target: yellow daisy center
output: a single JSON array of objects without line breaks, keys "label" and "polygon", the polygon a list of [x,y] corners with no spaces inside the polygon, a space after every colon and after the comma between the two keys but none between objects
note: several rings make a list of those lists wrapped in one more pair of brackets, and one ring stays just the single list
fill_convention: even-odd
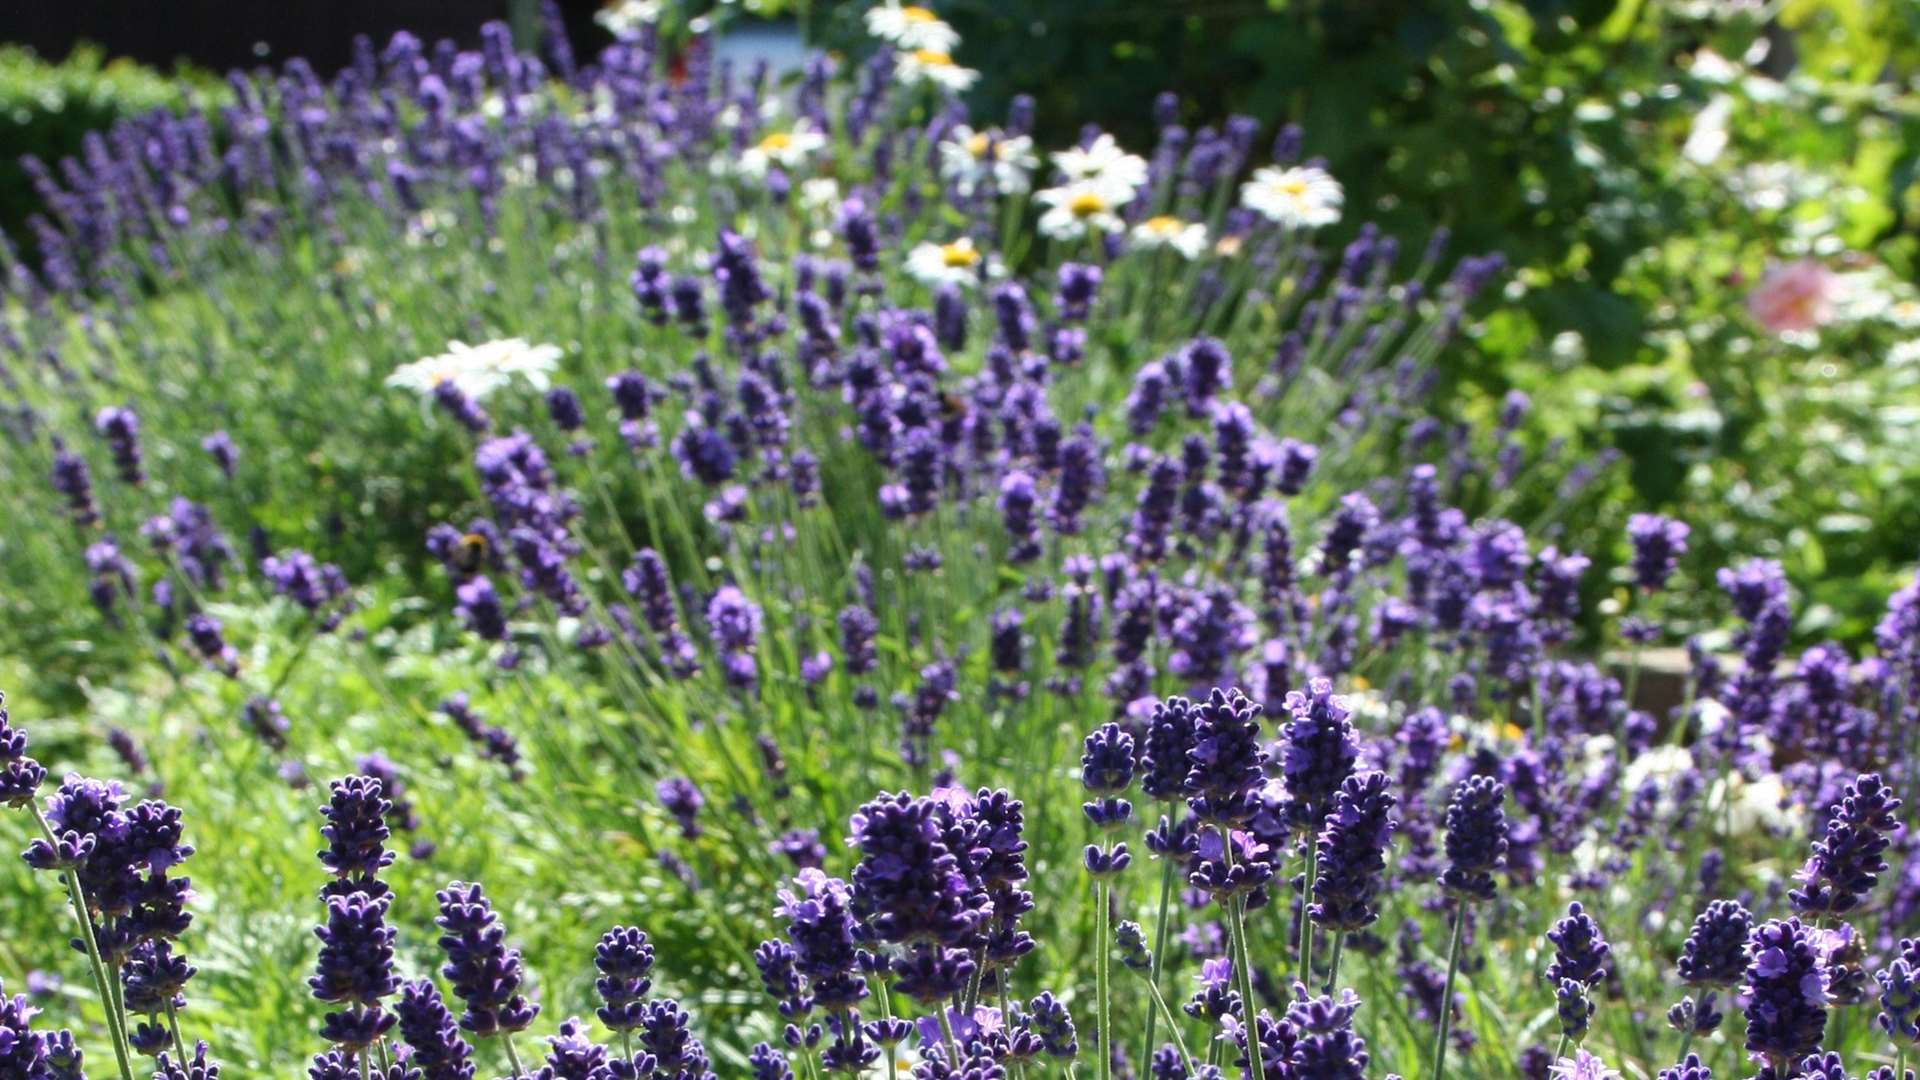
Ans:
[{"label": "yellow daisy center", "polygon": [[1106,211],[1108,207],[1107,201],[1098,193],[1086,191],[1075,195],[1068,204],[1068,209],[1074,216],[1084,218]]},{"label": "yellow daisy center", "polygon": [[1308,189],[1308,185],[1304,180],[1297,178],[1286,178],[1277,182],[1276,187],[1280,193],[1296,198],[1304,197]]},{"label": "yellow daisy center", "polygon": [[1161,215],[1149,219],[1143,223],[1146,231],[1156,235],[1171,235],[1178,232],[1183,227],[1183,222],[1175,216]]},{"label": "yellow daisy center", "polygon": [[951,268],[961,268],[970,267],[978,263],[981,254],[967,241],[956,241],[941,246],[941,257],[944,266]]},{"label": "yellow daisy center", "polygon": [[991,143],[989,136],[984,133],[975,133],[966,140],[964,145],[968,153],[976,159],[986,155]]},{"label": "yellow daisy center", "polygon": [[914,23],[930,23],[938,21],[938,17],[929,9],[919,6],[905,6],[900,9],[900,15],[904,20]]},{"label": "yellow daisy center", "polygon": [[954,65],[952,57],[947,53],[931,49],[918,49],[911,54],[914,60],[923,66],[934,67],[950,67]]},{"label": "yellow daisy center", "polygon": [[789,133],[778,132],[767,135],[758,145],[761,150],[771,152],[785,150],[791,147],[794,141],[793,136]]}]

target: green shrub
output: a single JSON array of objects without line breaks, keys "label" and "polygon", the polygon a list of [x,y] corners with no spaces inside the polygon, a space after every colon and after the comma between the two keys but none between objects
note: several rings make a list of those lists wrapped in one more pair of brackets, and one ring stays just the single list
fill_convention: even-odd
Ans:
[{"label": "green shrub", "polygon": [[179,111],[206,107],[224,97],[224,88],[213,75],[181,66],[170,76],[125,59],[107,61],[99,47],[83,44],[58,63],[49,62],[27,47],[0,46],[0,147],[5,147],[4,160],[0,160],[0,229],[19,238],[28,216],[39,209],[39,200],[18,159],[30,154],[53,166],[63,157],[79,155],[86,133],[105,130],[118,120],[163,108]]}]

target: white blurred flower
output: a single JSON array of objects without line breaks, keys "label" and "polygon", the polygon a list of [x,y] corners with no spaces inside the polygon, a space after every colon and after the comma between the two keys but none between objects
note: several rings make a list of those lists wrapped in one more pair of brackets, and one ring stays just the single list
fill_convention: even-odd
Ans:
[{"label": "white blurred flower", "polygon": [[1110,134],[1101,133],[1085,148],[1076,147],[1050,154],[1050,161],[1065,177],[1069,185],[1079,180],[1105,185],[1110,189],[1125,188],[1131,191],[1145,183],[1148,175],[1147,163],[1142,157],[1125,152]]},{"label": "white blurred flower", "polygon": [[657,22],[662,12],[662,0],[621,0],[602,8],[594,16],[595,21],[610,33],[618,38],[636,34],[642,27]]},{"label": "white blurred flower", "polygon": [[1035,201],[1045,208],[1038,222],[1038,230],[1051,240],[1078,240],[1092,230],[1103,234],[1119,231],[1125,224],[1114,211],[1132,198],[1132,188],[1121,188],[1096,180],[1079,180],[1060,187],[1044,189],[1036,193]]},{"label": "white blurred flower", "polygon": [[1775,836],[1795,833],[1805,826],[1805,809],[1792,802],[1787,786],[1778,774],[1769,772],[1751,781],[1735,770],[1714,784],[1708,796],[1707,806],[1724,807],[1724,813],[1710,815],[1710,825],[1726,830],[1728,836],[1745,836],[1761,830]]},{"label": "white blurred flower", "polygon": [[1130,234],[1134,247],[1145,250],[1171,249],[1187,260],[1197,260],[1206,249],[1208,240],[1205,224],[1185,221],[1176,217],[1162,215],[1147,219],[1134,227]]},{"label": "white blurred flower", "polygon": [[525,379],[534,389],[544,391],[549,386],[551,373],[556,370],[563,351],[551,344],[532,345],[520,338],[492,340],[473,347],[459,341],[450,341],[446,353],[423,358],[396,369],[386,380],[386,385],[428,395],[442,383],[451,383],[469,397],[478,400],[511,382],[516,376]]},{"label": "white blurred flower", "polygon": [[1920,365],[1920,339],[1910,339],[1895,343],[1889,348],[1886,355],[1886,362],[1891,366],[1899,366]]},{"label": "white blurred flower", "polygon": [[1290,167],[1266,166],[1257,170],[1241,191],[1241,204],[1280,224],[1300,228],[1317,228],[1339,222],[1344,198],[1343,188],[1330,174],[1315,165]]},{"label": "white blurred flower", "polygon": [[961,92],[970,88],[980,75],[978,71],[958,65],[946,51],[923,48],[899,53],[896,63],[895,74],[898,81],[908,85],[931,84],[953,92]]},{"label": "white blurred flower", "polygon": [[742,174],[754,177],[763,177],[774,166],[790,171],[804,164],[813,155],[828,145],[826,136],[801,123],[789,131],[770,132],[740,154],[738,165]]},{"label": "white blurred flower", "polygon": [[927,8],[915,5],[901,5],[895,0],[891,1],[869,10],[864,18],[869,33],[903,50],[929,50],[949,55],[959,42],[959,33]]},{"label": "white blurred flower", "polygon": [[800,184],[798,192],[798,203],[804,210],[817,211],[837,206],[840,201],[840,190],[838,182],[830,177],[816,177],[805,180]]},{"label": "white blurred flower", "polygon": [[1681,152],[1685,159],[1698,166],[1709,166],[1725,151],[1730,139],[1727,123],[1735,101],[1730,95],[1717,94],[1695,115]]},{"label": "white blurred flower", "polygon": [[1903,329],[1920,328],[1920,299],[1909,296],[1894,300],[1887,305],[1882,315],[1890,324]]},{"label": "white blurred flower", "polygon": [[963,196],[971,196],[981,182],[991,176],[995,187],[1002,193],[1023,194],[1030,186],[1030,174],[1037,164],[1030,136],[1007,136],[997,131],[976,131],[965,125],[957,125],[939,147],[941,175]]},{"label": "white blurred flower", "polygon": [[1709,48],[1701,48],[1695,52],[1688,70],[1692,76],[1704,82],[1719,84],[1732,83],[1741,73],[1741,67]]},{"label": "white blurred flower", "polygon": [[950,284],[966,285],[977,281],[984,256],[975,246],[971,238],[963,237],[945,244],[928,242],[917,245],[908,255],[906,265],[909,274],[929,287]]}]

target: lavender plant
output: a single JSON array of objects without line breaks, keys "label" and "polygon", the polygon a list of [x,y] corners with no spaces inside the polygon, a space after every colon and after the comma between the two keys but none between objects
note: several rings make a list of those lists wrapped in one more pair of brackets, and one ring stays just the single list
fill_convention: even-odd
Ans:
[{"label": "lavender plant", "polygon": [[[475,53],[401,36],[328,81],[302,64],[236,78],[225,114],[132,122],[48,179],[38,263],[5,258],[6,487],[24,527],[0,555],[24,611],[84,623],[103,651],[80,723],[48,711],[49,761],[136,766],[195,815],[76,772],[51,791],[20,730],[0,719],[0,793],[31,848],[0,890],[13,956],[93,985],[69,1037],[35,1028],[17,1000],[0,1017],[22,1076],[77,1074],[82,1043],[130,1080],[142,1054],[168,1079],[308,1062],[312,1077],[776,1077],[1445,1076],[1731,1075],[1747,1051],[1770,1080],[1906,1063],[1920,901],[1911,813],[1920,590],[1894,596],[1873,656],[1826,645],[1789,657],[1794,604],[1775,565],[1693,566],[1683,522],[1630,518],[1628,573],[1601,583],[1555,525],[1500,517],[1516,484],[1578,494],[1599,463],[1528,453],[1524,396],[1480,426],[1455,422],[1431,397],[1442,357],[1501,263],[1365,231],[1331,253],[1313,235],[1351,208],[1289,130],[1266,152],[1250,119],[1195,133],[1168,122],[1146,156],[1097,131],[1043,156],[1023,105],[997,123],[966,114],[952,30],[925,9],[885,4],[868,21],[888,46],[849,72],[820,57],[787,82],[723,69],[700,34],[676,52],[633,11],[600,57],[518,52],[497,25]],[[1732,657],[1698,641],[1682,702],[1664,709],[1639,696],[1641,662],[1692,585],[1715,580],[1733,602]],[[1631,647],[1621,671],[1590,660],[1581,603],[1618,587],[1593,618]],[[59,876],[76,932],[59,930],[24,866]],[[183,830],[192,821],[207,895],[190,921]],[[316,861],[308,777],[352,773],[327,787]],[[264,917],[310,885],[323,899],[283,927]],[[1686,987],[1670,1041],[1645,1022]]]}]

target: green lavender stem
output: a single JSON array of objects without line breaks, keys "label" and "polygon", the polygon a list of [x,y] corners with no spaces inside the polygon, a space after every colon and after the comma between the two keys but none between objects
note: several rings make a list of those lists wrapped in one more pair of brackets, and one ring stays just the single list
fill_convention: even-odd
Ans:
[{"label": "green lavender stem", "polygon": [[[1150,1019],[1160,1016],[1165,1016],[1175,1046],[1181,1056],[1189,1074],[1195,1073],[1195,1064],[1186,1046],[1177,1021],[1157,983],[1157,962],[1155,968],[1142,974],[1155,1008],[1149,1012]],[[1145,1061],[1151,1061],[1151,1051],[1141,1059]]]},{"label": "green lavender stem", "polygon": [[1111,1049],[1109,968],[1109,886],[1104,877],[1096,880],[1096,944],[1097,1040],[1099,1059],[1096,1075],[1102,1080],[1110,1080],[1112,1064]]},{"label": "green lavender stem", "polygon": [[1432,1080],[1444,1080],[1446,1051],[1452,1016],[1454,989],[1467,906],[1463,900],[1458,900],[1450,938],[1449,955],[1447,973],[1439,1008],[1440,1016],[1433,1057]]},{"label": "green lavender stem", "polygon": [[935,1007],[949,1065],[955,1069],[959,1067],[960,1059],[948,1009],[944,1005]]},{"label": "green lavender stem", "polygon": [[1265,1080],[1264,1064],[1259,1050],[1257,1020],[1258,1011],[1255,1004],[1252,976],[1250,943],[1247,936],[1244,897],[1237,897],[1228,902],[1231,944],[1239,953],[1231,960],[1237,974],[1242,1005],[1243,1027],[1247,1041],[1247,1064],[1246,1075],[1254,1080]]},{"label": "green lavender stem", "polygon": [[1333,935],[1333,942],[1330,963],[1329,975],[1324,987],[1324,992],[1329,995],[1334,994],[1338,988],[1337,983],[1338,975],[1343,952],[1345,933],[1336,931]]},{"label": "green lavender stem", "polygon": [[177,1012],[171,1000],[168,1000],[166,1010],[166,1014],[176,1055],[180,1061],[184,1062],[187,1060],[177,1016]]},{"label": "green lavender stem", "polygon": [[513,1044],[510,1033],[502,1031],[502,1041],[511,1067],[514,1080],[521,1080],[526,1074],[520,1062]]},{"label": "green lavender stem", "polygon": [[1312,903],[1317,871],[1317,845],[1313,837],[1309,837],[1306,846],[1304,883],[1301,904],[1301,926],[1298,947],[1300,966],[1300,980],[1303,985],[1311,986],[1313,981],[1312,962],[1313,932],[1313,921],[1308,913]]},{"label": "green lavender stem", "polygon": [[[1152,959],[1154,967],[1145,975],[1149,988],[1157,999],[1160,995],[1158,977],[1165,948],[1174,876],[1173,860],[1170,853],[1162,857],[1163,869]],[[1156,1028],[1159,1012],[1149,1011],[1145,1032],[1141,1061],[1149,1061],[1155,1046]],[[1168,1024],[1178,1038],[1177,1027],[1169,1016]]]}]

